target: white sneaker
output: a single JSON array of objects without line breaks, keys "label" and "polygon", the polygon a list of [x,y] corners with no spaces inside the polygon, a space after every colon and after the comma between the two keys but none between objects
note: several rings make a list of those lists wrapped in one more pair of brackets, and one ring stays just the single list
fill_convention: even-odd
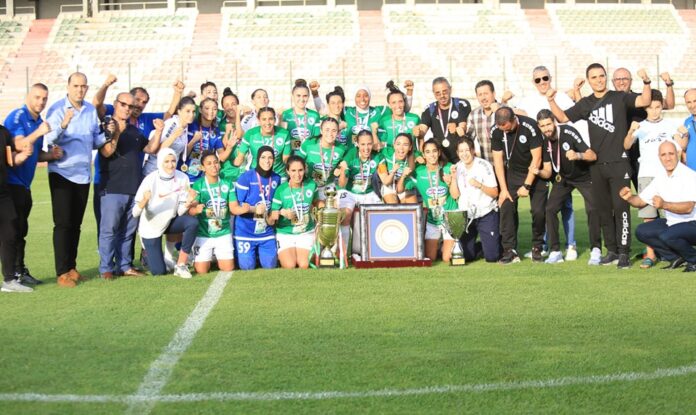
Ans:
[{"label": "white sneaker", "polygon": [[559,251],[551,251],[549,255],[548,259],[545,260],[545,263],[550,264],[560,263],[564,262],[563,256],[561,252]]},{"label": "white sneaker", "polygon": [[573,261],[577,260],[578,254],[575,246],[571,245],[569,245],[566,251],[565,260],[568,261]]},{"label": "white sneaker", "polygon": [[177,276],[184,279],[191,279],[192,275],[189,270],[187,265],[183,264],[178,264],[174,267],[174,271],[173,275]]},{"label": "white sneaker", "polygon": [[[546,257],[549,256],[549,252],[547,250],[543,249],[542,249],[541,253],[542,257]],[[525,253],[524,257],[528,259],[531,259],[532,257],[532,251],[528,251],[530,252]]]},{"label": "white sneaker", "polygon": [[17,279],[13,279],[15,280],[7,281],[3,282],[0,291],[5,292],[34,292],[33,288],[22,285]]},{"label": "white sneaker", "polygon": [[165,253],[164,256],[164,262],[167,272],[173,272],[176,266],[176,263],[173,258]]},{"label": "white sneaker", "polygon": [[596,247],[592,249],[589,261],[588,260],[588,265],[598,265],[600,264],[601,256],[601,250]]}]

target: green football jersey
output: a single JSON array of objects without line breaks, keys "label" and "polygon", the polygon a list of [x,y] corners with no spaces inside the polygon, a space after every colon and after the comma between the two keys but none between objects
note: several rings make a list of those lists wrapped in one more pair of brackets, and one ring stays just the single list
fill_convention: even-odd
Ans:
[{"label": "green football jersey", "polygon": [[233,162],[239,154],[239,144],[231,153],[229,158],[223,163],[221,167],[220,176],[224,179],[230,182],[235,182],[240,175],[247,170],[247,163],[241,164],[243,165],[239,167],[235,166]]},{"label": "green football jersey", "polygon": [[278,211],[282,209],[291,209],[295,212],[296,218],[293,222],[281,215],[276,225],[276,232],[284,234],[300,234],[308,232],[315,228],[315,223],[310,212],[314,201],[317,197],[317,187],[315,183],[311,181],[305,181],[300,188],[292,188],[287,182],[280,185],[274,194],[271,207],[272,211]]},{"label": "green football jersey", "polygon": [[319,124],[320,126],[320,116],[318,112],[307,108],[304,114],[297,114],[292,108],[284,111],[281,116],[281,120],[287,123],[287,129],[290,135],[291,147],[292,150],[296,150],[307,140],[320,135]]},{"label": "green football jersey", "polygon": [[384,116],[391,115],[391,109],[385,106],[380,106],[374,107],[370,106],[367,112],[362,113],[355,107],[345,107],[344,110],[345,119],[348,129],[351,133],[354,139],[361,130],[365,130],[372,131],[371,126],[372,122],[378,122]]},{"label": "green football jersey", "polygon": [[[346,151],[348,151],[355,147],[355,145],[353,141],[353,137],[348,126],[344,128],[339,130],[336,140],[336,144],[345,147]],[[320,124],[317,128],[317,132],[316,137],[319,137],[321,135],[320,128]],[[321,121],[329,117],[327,116],[322,116]],[[339,119],[339,124],[344,121]]]},{"label": "green football jersey", "polygon": [[334,171],[342,160],[346,152],[345,148],[336,144],[330,148],[321,148],[320,139],[311,139],[304,142],[301,147],[298,156],[302,157],[306,161],[307,167],[306,177],[310,178],[316,183],[318,187],[322,187],[329,183],[335,183],[337,180]]},{"label": "green football jersey", "polygon": [[[393,146],[394,140],[400,133],[407,133],[411,134],[413,128],[420,124],[420,119],[417,115],[410,113],[406,113],[403,120],[396,120],[391,115],[382,117],[379,122],[378,136],[381,142],[385,143],[389,147]],[[413,148],[417,148],[417,142],[413,139]]]},{"label": "green football jersey", "polygon": [[438,225],[442,224],[445,210],[456,210],[458,206],[457,202],[451,198],[449,191],[449,187],[440,177],[440,172],[447,173],[451,170],[451,162],[442,167],[438,167],[436,171],[428,171],[427,165],[418,165],[415,170],[407,180],[405,184],[406,190],[410,190],[417,189],[423,200],[423,206],[428,208],[427,221],[434,225]]},{"label": "green football jersey", "polygon": [[382,173],[386,173],[391,172],[395,165],[399,167],[394,177],[392,185],[395,186],[398,181],[403,173],[404,167],[408,166],[408,158],[404,160],[397,160],[395,155],[395,151],[393,147],[386,147],[379,152],[380,158],[378,169],[378,171]]},{"label": "green football jersey", "polygon": [[236,200],[234,196],[234,187],[229,181],[219,178],[216,183],[207,183],[205,175],[197,180],[192,184],[192,188],[199,193],[196,198],[197,202],[204,205],[204,209],[198,216],[199,225],[197,235],[202,237],[213,238],[226,235],[231,233],[229,223],[230,219],[229,202]]},{"label": "green football jersey", "polygon": [[347,190],[355,194],[366,194],[373,191],[372,182],[372,177],[375,172],[382,158],[380,154],[376,153],[372,153],[368,159],[364,161],[360,159],[358,151],[353,150],[348,153],[344,159],[348,166],[346,173],[348,179]]},{"label": "green football jersey", "polygon": [[274,132],[272,136],[262,136],[260,125],[247,131],[244,135],[241,142],[238,147],[240,153],[244,154],[248,152],[251,154],[252,160],[250,168],[256,168],[258,150],[263,146],[271,146],[274,150],[274,158],[273,171],[283,177],[287,177],[283,160],[283,156],[289,156],[291,153],[291,145],[288,131],[280,127],[274,127]]}]

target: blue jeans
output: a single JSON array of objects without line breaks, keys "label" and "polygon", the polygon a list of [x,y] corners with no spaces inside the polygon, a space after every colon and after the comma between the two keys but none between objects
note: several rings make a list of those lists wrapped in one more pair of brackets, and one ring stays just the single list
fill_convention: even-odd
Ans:
[{"label": "blue jeans", "polygon": [[131,246],[137,229],[138,221],[131,214],[134,203],[134,195],[103,193],[100,197],[101,218],[100,223],[99,242],[98,246],[100,258],[99,272],[123,272],[132,268],[132,257]]},{"label": "blue jeans", "polygon": [[665,218],[659,218],[652,221],[643,223],[638,226],[636,230],[636,238],[647,245],[653,248],[660,258],[671,262],[681,257],[690,264],[696,264],[696,249],[693,248],[696,243],[696,221],[685,222],[667,226]]},{"label": "blue jeans", "polygon": [[[187,254],[191,254],[191,251],[196,238],[198,223],[197,218],[189,215],[176,216],[170,223],[164,234],[183,234],[181,246],[181,251]],[[142,238],[142,242],[147,253],[148,263],[150,271],[153,275],[163,275],[168,273],[164,261],[162,246],[162,236],[150,239]]]}]

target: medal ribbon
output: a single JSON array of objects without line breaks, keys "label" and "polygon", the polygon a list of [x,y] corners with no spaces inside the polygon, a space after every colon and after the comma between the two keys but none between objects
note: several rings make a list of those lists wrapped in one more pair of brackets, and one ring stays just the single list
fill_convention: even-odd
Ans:
[{"label": "medal ribbon", "polygon": [[218,192],[218,197],[213,193],[209,183],[207,177],[204,177],[206,188],[211,199],[214,214],[216,218],[220,218],[220,214],[222,201],[220,189],[220,185],[219,180],[217,184]]},{"label": "medal ribbon", "polygon": [[[297,218],[298,223],[303,223],[304,218],[304,214],[303,210],[299,209],[295,196],[297,193],[293,192],[292,188],[290,187],[289,186],[292,201],[293,203],[293,210],[295,211]],[[304,184],[302,184],[301,189],[300,197],[303,201],[304,197]]]},{"label": "medal ribbon", "polygon": [[[326,163],[324,157],[324,153],[320,143],[319,147],[319,151],[321,160],[322,174],[322,176],[324,184],[326,184],[328,179],[327,178]],[[331,168],[331,163],[333,160],[335,145],[332,145],[331,150],[329,161],[329,171]]]},{"label": "medal ribbon", "polygon": [[449,123],[450,116],[453,105],[453,100],[452,100],[449,107],[447,111],[447,119],[444,123],[441,109],[440,109],[438,105],[439,121],[444,135],[444,139],[447,139],[449,133],[447,128],[447,124]]}]

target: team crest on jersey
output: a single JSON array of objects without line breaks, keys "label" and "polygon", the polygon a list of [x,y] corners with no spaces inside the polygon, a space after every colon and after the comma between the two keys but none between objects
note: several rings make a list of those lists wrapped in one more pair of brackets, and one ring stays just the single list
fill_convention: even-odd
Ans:
[{"label": "team crest on jersey", "polygon": [[562,146],[563,150],[566,151],[570,150],[570,146],[569,143],[563,143]]},{"label": "team crest on jersey", "polygon": [[276,144],[277,146],[281,146],[282,145],[284,141],[282,137],[278,137],[276,140]]},{"label": "team crest on jersey", "polygon": [[308,198],[312,196],[312,191],[311,189],[307,189],[305,192],[306,197]]},{"label": "team crest on jersey", "polygon": [[455,118],[454,119],[458,118],[459,114],[458,111],[454,110],[453,110],[451,114],[451,118]]},{"label": "team crest on jersey", "polygon": [[313,118],[308,118],[307,123],[310,125],[314,125],[315,123],[315,119]]},{"label": "team crest on jersey", "polygon": [[229,191],[229,187],[227,185],[223,184],[222,186],[221,184],[221,191],[223,192],[227,192]]},{"label": "team crest on jersey", "polygon": [[357,125],[352,128],[352,130],[353,134],[357,135],[361,130],[362,129],[360,125]]},{"label": "team crest on jersey", "polygon": [[275,189],[277,186],[277,182],[275,181],[271,181],[271,188]]},{"label": "team crest on jersey", "polygon": [[416,124],[412,121],[409,121],[407,124],[407,128],[412,129],[415,125]]},{"label": "team crest on jersey", "polygon": [[527,137],[524,135],[520,135],[519,139],[520,143],[525,144],[527,141]]},{"label": "team crest on jersey", "polygon": [[372,160],[369,165],[371,169],[377,168],[376,167],[377,164],[375,160]]}]

